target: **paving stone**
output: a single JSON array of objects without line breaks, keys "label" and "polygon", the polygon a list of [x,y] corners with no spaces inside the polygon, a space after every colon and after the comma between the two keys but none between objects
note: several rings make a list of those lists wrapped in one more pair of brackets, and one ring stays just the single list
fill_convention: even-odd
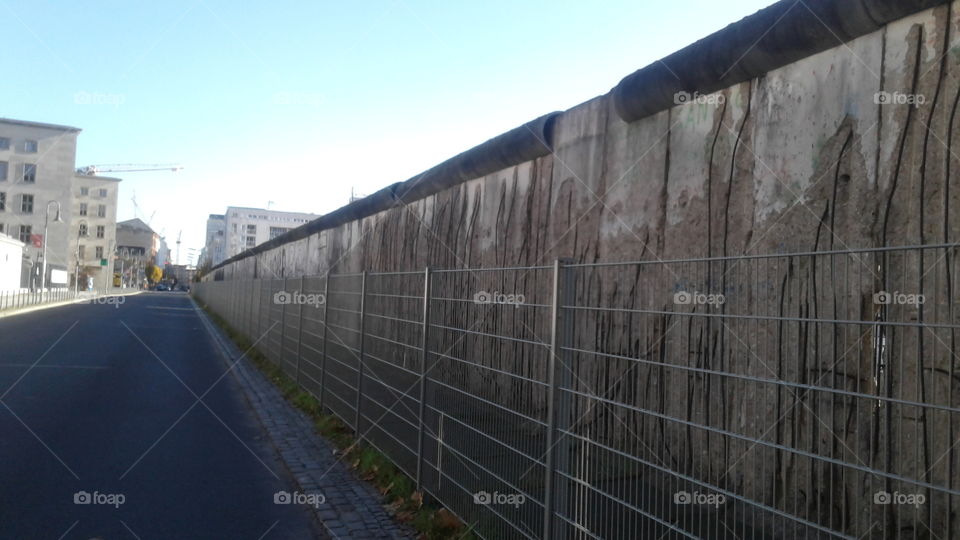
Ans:
[{"label": "paving stone", "polygon": [[356,476],[338,457],[335,447],[317,434],[310,419],[287,402],[274,385],[244,358],[237,362],[241,354],[219,330],[218,340],[228,348],[231,358],[227,365],[234,365],[232,372],[242,388],[249,402],[291,474],[295,478],[302,493],[319,493],[324,495],[325,503],[314,509],[315,515],[333,539],[412,539],[417,535],[413,529],[394,520],[384,507],[382,498],[375,488]]}]

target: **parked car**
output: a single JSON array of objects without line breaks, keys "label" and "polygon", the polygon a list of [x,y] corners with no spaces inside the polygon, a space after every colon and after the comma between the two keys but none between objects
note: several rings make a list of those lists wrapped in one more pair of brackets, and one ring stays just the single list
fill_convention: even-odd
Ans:
[{"label": "parked car", "polygon": [[157,291],[168,291],[170,287],[162,283],[160,283],[156,285],[154,290]]}]

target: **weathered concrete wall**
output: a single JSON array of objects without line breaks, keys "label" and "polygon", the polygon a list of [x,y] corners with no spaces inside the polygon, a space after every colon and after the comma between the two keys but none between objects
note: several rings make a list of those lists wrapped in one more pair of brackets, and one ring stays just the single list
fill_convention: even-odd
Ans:
[{"label": "weathered concrete wall", "polygon": [[[619,119],[607,94],[564,112],[556,121],[552,155],[469,181],[444,191],[272,250],[257,257],[260,277],[323,273],[329,270],[383,269],[492,264],[523,265],[569,255],[579,260],[682,258],[804,249],[831,245],[857,247],[916,242],[921,238],[917,220],[896,219],[898,213],[916,214],[919,201],[904,188],[896,192],[908,199],[885,208],[894,184],[926,161],[927,192],[940,193],[946,150],[957,87],[955,54],[947,54],[944,77],[940,70],[947,6],[895,22],[882,30],[722,91],[723,104],[685,104],[629,124]],[[920,107],[875,104],[874,95],[879,92],[923,95],[927,101]],[[833,204],[834,175],[846,176],[831,229],[817,231],[825,206]],[[942,219],[928,203],[925,241],[942,240]],[[253,277],[253,260],[241,260],[224,268],[226,277]],[[363,247],[383,243],[395,246],[387,260],[381,252]]]},{"label": "weathered concrete wall", "polygon": [[[950,44],[960,33],[960,2],[900,19],[879,30],[722,90],[719,94],[628,122],[620,119],[611,93],[572,108],[552,120],[552,153],[231,263],[216,271],[216,279],[276,278],[342,272],[543,265],[565,256],[579,263],[684,259],[956,242],[960,237],[957,215],[957,111],[960,100],[960,50]],[[726,323],[707,318],[674,319],[665,314],[578,316],[575,348],[679,365],[956,407],[960,390],[954,377],[952,341],[903,328],[878,337],[876,327],[796,322]],[[607,399],[839,460],[946,487],[960,482],[952,457],[942,462],[955,434],[953,413],[926,416],[913,406],[877,408],[864,400],[735,383],[724,379],[577,355],[575,387],[600,390]],[[672,311],[672,293],[691,288],[723,290],[730,298],[722,313],[821,320],[956,322],[952,315],[954,260],[935,251],[902,264],[837,257],[779,260],[773,263],[724,261],[577,271],[577,305]],[[639,436],[657,458],[687,472],[838,530],[866,534],[874,520],[865,503],[884,482],[798,457],[661,422],[647,414],[583,407],[582,433],[616,447]],[[459,346],[472,360],[543,380],[544,366],[536,351],[480,342]],[[502,392],[509,378],[476,380],[452,367],[446,374],[487,395],[543,410],[540,394]],[[905,285],[933,300],[925,309],[879,311],[869,300],[874,292]],[[947,517],[957,509],[935,499],[927,511],[897,524],[902,530],[960,531]],[[493,332],[523,325],[535,338],[546,339],[544,313],[482,323],[476,329]],[[513,275],[510,287],[542,302],[549,301],[549,284],[541,271]],[[875,376],[876,339],[896,340],[901,352],[889,359],[901,362],[884,378]],[[922,104],[876,103],[879,91],[888,96],[921,96]],[[479,286],[467,281],[446,286],[460,295]],[[729,475],[733,463],[751,451],[750,464]]]}]

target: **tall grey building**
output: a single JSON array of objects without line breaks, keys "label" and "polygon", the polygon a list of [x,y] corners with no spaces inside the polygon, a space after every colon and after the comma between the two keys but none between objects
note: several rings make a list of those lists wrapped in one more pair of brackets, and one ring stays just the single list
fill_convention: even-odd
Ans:
[{"label": "tall grey building", "polygon": [[[0,118],[0,231],[23,242],[26,268],[21,286],[38,286],[43,242],[47,245],[47,284],[66,285],[59,276],[69,275],[71,284],[79,271],[82,287],[90,276],[97,287],[105,286],[110,280],[109,266],[102,266],[102,260],[111,257],[115,231],[119,179],[105,177],[81,175],[76,172],[76,151],[79,128],[52,124]],[[56,222],[57,202],[60,208],[61,222]],[[44,239],[45,222],[47,231]]]}]

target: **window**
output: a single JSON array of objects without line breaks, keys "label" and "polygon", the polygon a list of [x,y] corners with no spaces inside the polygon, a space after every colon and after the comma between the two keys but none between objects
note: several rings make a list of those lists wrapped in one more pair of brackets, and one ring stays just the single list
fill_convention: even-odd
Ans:
[{"label": "window", "polygon": [[87,187],[82,187],[81,186],[80,191],[81,196],[87,196],[89,193],[89,188]]},{"label": "window", "polygon": [[9,150],[10,146],[10,139],[6,137],[0,137],[0,150]]},{"label": "window", "polygon": [[5,211],[6,201],[6,193],[4,192],[0,192],[0,211]]},{"label": "window", "polygon": [[101,225],[97,225],[96,230],[96,237],[101,239],[105,237],[105,226]]},{"label": "window", "polygon": [[88,227],[86,223],[81,223],[79,226],[79,235],[85,237],[88,235]]},{"label": "window", "polygon": [[23,194],[21,197],[21,212],[27,214],[33,214],[34,197],[33,195]]},{"label": "window", "polygon": [[107,189],[99,189],[99,197],[103,198],[107,197]]},{"label": "window", "polygon": [[104,205],[98,205],[98,211],[97,213],[98,217],[106,217],[106,206]]},{"label": "window", "polygon": [[88,207],[87,203],[80,203],[79,214],[79,215],[83,216],[87,216],[88,214]]},{"label": "window", "polygon": [[78,257],[81,261],[85,259],[85,246],[83,245],[79,245],[78,248]]},{"label": "window", "polygon": [[247,236],[246,239],[246,247],[255,247],[256,243],[256,239],[255,236]]},{"label": "window", "polygon": [[276,237],[281,235],[291,230],[290,228],[278,227],[270,227],[270,239],[276,238]]},{"label": "window", "polygon": [[101,246],[96,246],[95,249],[95,258],[98,259],[102,259],[104,254],[104,248]]},{"label": "window", "polygon": [[250,235],[256,235],[256,230],[257,228],[255,224],[249,224],[246,226],[247,234]]},{"label": "window", "polygon": [[8,171],[9,165],[7,161],[0,161],[0,181],[4,181],[8,179]]},{"label": "window", "polygon": [[32,232],[32,227],[28,225],[21,225],[19,229],[19,240],[26,244],[30,244],[30,239]]},{"label": "window", "polygon": [[26,163],[22,165],[22,181],[25,183],[35,183],[36,181],[37,168],[36,164]]},{"label": "window", "polygon": [[24,152],[29,153],[36,153],[38,150],[38,142],[35,140],[24,140]]}]

